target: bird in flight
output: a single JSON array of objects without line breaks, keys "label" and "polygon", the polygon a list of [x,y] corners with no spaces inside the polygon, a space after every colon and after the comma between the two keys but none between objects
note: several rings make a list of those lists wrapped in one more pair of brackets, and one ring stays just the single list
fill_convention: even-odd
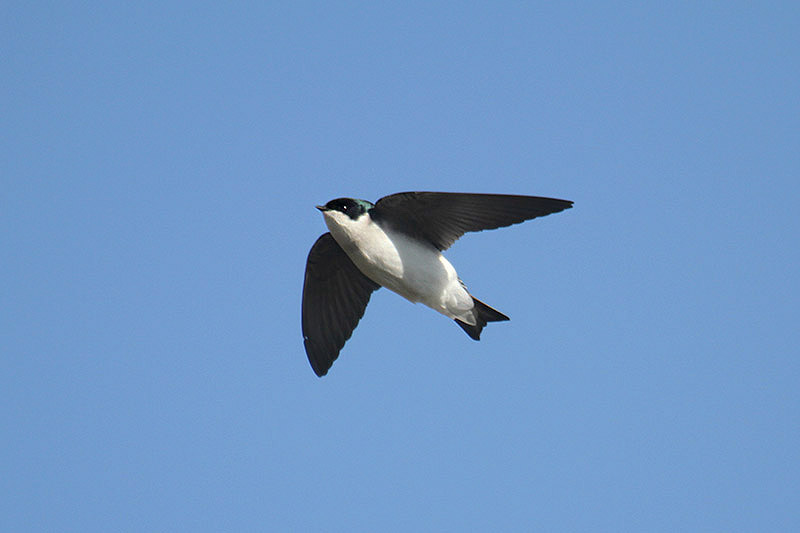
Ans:
[{"label": "bird in flight", "polygon": [[474,340],[479,340],[481,332],[488,322],[510,320],[507,316],[473,297],[459,278],[455,268],[441,253],[465,233],[504,227],[571,208],[572,201],[532,196],[435,192],[404,192],[383,197],[375,203],[354,198],[337,198],[317,207],[322,213],[329,231],[320,236],[309,252],[305,273],[302,301],[302,328],[305,350],[313,370],[319,378],[326,374],[363,315],[372,293],[382,286],[415,303],[419,302],[452,319]]}]

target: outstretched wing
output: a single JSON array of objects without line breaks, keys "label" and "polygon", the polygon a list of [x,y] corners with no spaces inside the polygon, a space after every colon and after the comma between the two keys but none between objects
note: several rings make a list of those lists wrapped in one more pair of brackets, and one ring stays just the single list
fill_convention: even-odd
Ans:
[{"label": "outstretched wing", "polygon": [[541,197],[512,195],[433,192],[405,192],[390,195],[380,199],[370,213],[373,219],[416,238],[427,240],[441,251],[445,250],[466,232],[486,230],[507,226],[561,211],[572,207],[572,201]]},{"label": "outstretched wing", "polygon": [[372,292],[381,287],[368,278],[359,270],[329,233],[324,233],[315,243],[310,250],[306,267],[302,300],[302,328],[306,352],[310,363],[315,373],[320,377],[326,374],[363,315]]}]

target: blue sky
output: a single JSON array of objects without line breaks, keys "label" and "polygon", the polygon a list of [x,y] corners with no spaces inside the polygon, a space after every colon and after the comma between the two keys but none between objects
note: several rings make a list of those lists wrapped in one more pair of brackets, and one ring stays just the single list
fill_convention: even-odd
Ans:
[{"label": "blue sky", "polygon": [[[0,277],[0,529],[7,531],[431,530],[786,531],[800,529],[800,376],[798,318],[800,127],[800,10],[795,3],[710,2],[654,3],[159,3],[6,4],[1,10]],[[468,235],[446,253],[474,294],[511,317],[511,322],[490,325],[474,343],[452,321],[381,289],[327,378],[317,379],[305,358],[300,331],[300,298],[305,257],[325,225],[313,206],[342,195],[370,199],[405,190],[518,193],[575,200],[575,209],[511,228]]]}]

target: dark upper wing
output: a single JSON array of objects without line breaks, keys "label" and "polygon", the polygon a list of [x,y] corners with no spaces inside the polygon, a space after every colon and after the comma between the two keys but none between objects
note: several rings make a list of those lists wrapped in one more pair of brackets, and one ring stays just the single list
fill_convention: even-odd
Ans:
[{"label": "dark upper wing", "polygon": [[365,276],[354,264],[330,234],[325,232],[313,245],[308,256],[305,274],[302,302],[302,328],[307,356],[314,371],[320,377],[326,374],[363,315],[372,292],[381,287]]},{"label": "dark upper wing", "polygon": [[572,206],[572,201],[540,197],[512,195],[430,192],[406,192],[387,196],[380,199],[370,213],[373,218],[382,223],[387,223],[397,230],[418,238],[426,239],[440,250],[445,250],[466,232],[499,228],[561,211]]}]

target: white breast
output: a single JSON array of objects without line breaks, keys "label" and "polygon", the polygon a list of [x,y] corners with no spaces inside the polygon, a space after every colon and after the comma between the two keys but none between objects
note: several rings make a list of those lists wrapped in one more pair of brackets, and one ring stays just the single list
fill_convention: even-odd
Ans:
[{"label": "white breast", "polygon": [[360,270],[372,280],[413,302],[420,302],[451,318],[463,317],[473,306],[472,298],[460,283],[455,269],[437,249],[409,238],[403,234],[389,231],[376,224],[367,216],[361,216],[356,222],[338,211],[328,211],[324,213],[326,223],[332,235]]}]

